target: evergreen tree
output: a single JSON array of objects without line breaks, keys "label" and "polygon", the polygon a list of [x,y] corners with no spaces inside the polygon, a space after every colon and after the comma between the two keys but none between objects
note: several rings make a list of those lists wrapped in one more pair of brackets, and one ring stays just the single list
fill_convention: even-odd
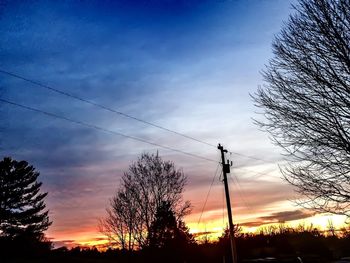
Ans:
[{"label": "evergreen tree", "polygon": [[186,262],[190,255],[189,251],[191,246],[195,242],[193,236],[190,234],[188,229],[183,221],[179,219],[177,220],[174,212],[171,208],[171,204],[167,201],[162,201],[156,212],[155,218],[151,225],[148,236],[149,242],[149,249],[150,255],[147,261],[154,262],[166,262],[170,263],[177,262]]},{"label": "evergreen tree", "polygon": [[189,233],[189,229],[186,227],[185,223],[181,220],[176,221],[175,213],[172,211],[170,203],[163,201],[161,205],[157,210],[154,221],[152,222],[151,227],[149,234],[149,243],[150,247],[157,248],[169,248],[174,247],[185,246],[194,242],[193,236]]},{"label": "evergreen tree", "polygon": [[150,247],[162,248],[166,246],[171,240],[175,238],[176,231],[177,225],[176,219],[173,212],[170,207],[169,203],[163,201],[160,207],[156,210],[155,220],[152,222],[151,227],[149,234],[149,243]]},{"label": "evergreen tree", "polygon": [[39,174],[34,167],[30,165],[25,161],[17,161],[7,157],[0,161],[0,237],[13,240],[14,239],[22,237],[29,237],[38,240],[43,240],[43,233],[51,224],[48,215],[48,210],[45,211],[45,206],[44,199],[47,195],[47,193],[40,193],[40,188],[42,183],[37,181]]}]

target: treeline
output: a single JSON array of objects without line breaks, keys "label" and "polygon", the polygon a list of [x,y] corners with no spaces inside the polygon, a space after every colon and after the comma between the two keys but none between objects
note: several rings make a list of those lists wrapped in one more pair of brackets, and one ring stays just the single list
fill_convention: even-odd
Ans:
[{"label": "treeline", "polygon": [[[343,257],[350,256],[350,232],[345,228],[341,233],[337,234],[333,232],[325,232],[311,226],[307,227],[301,225],[296,228],[287,227],[282,225],[278,227],[274,226],[262,229],[259,234],[247,234],[243,233],[238,235],[236,239],[238,254],[241,260],[256,258],[264,258],[271,257],[276,258],[280,261],[290,262],[292,259],[295,263],[298,256],[304,262],[329,262]],[[229,245],[228,240],[228,235],[226,234],[225,238],[217,242],[225,245],[227,251]]]},{"label": "treeline", "polygon": [[[330,231],[326,233],[318,229],[311,226],[305,227],[301,225],[296,228],[292,228],[281,225],[278,227],[269,227],[261,229],[260,234],[246,233],[237,233],[235,237],[239,262],[253,262],[258,260],[262,262],[299,262],[298,257],[304,262],[330,262],[343,257],[350,256],[350,229],[344,229],[341,233],[337,234]],[[114,259],[114,262],[188,262],[200,263],[213,262],[231,262],[229,235],[229,231],[225,230],[221,237],[216,241],[210,241],[205,238],[201,241],[178,245],[177,250],[172,247],[165,247],[161,249],[144,249],[140,251],[128,251],[108,249],[106,252],[98,252],[97,248],[90,249],[86,249],[73,248],[60,255],[74,255],[81,259],[95,257],[95,259]]]},{"label": "treeline", "polygon": [[[110,242],[110,248],[103,251],[93,248],[83,248],[77,247],[70,249],[64,247],[53,250],[52,243],[45,238],[44,232],[51,224],[44,201],[47,193],[40,193],[41,183],[37,181],[39,173],[25,161],[16,161],[6,157],[0,163],[0,262],[107,262],[133,263],[140,262],[161,262],[174,263],[181,262],[194,263],[231,262],[229,235],[227,229],[217,241],[211,242],[206,238],[200,241],[194,239],[182,218],[191,211],[190,201],[184,201],[182,195],[186,182],[185,174],[171,162],[162,160],[158,154],[142,154],[136,162],[132,163],[122,177],[120,185],[111,201],[105,218],[100,220],[100,230]],[[257,260],[268,262],[327,262],[350,255],[350,229],[345,229],[339,234],[330,223],[330,231],[326,234],[315,228],[300,226],[294,229],[283,225],[261,229],[259,234],[242,233],[239,227],[235,226],[235,235],[239,262],[253,262]]]},{"label": "treeline", "polygon": [[[312,262],[330,262],[343,257],[350,256],[350,229],[345,229],[339,234],[328,232],[326,233],[316,228],[300,226],[296,228],[292,228],[283,226],[277,227],[270,227],[262,229],[259,234],[245,233],[237,233],[235,238],[237,247],[238,262],[301,262],[305,263]],[[29,255],[12,251],[16,257],[3,262],[63,262],[67,263],[74,262],[115,262],[122,263],[155,262],[178,263],[187,262],[200,263],[227,262],[231,262],[230,245],[227,229],[217,241],[210,241],[205,238],[199,241],[171,243],[161,247],[149,247],[138,250],[115,249],[109,248],[101,252],[95,247],[90,248],[76,247],[69,249],[63,247],[44,251],[42,246],[40,250],[36,250],[41,253],[36,255],[30,252]]]}]

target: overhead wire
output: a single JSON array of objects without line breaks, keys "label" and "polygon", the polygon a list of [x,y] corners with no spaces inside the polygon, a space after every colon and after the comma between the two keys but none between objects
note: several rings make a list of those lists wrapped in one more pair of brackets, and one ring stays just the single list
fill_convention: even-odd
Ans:
[{"label": "overhead wire", "polygon": [[[254,174],[255,175],[250,178],[260,178],[262,176],[270,175],[270,172],[258,172],[248,168],[240,166],[232,166],[236,169],[241,170],[245,170],[249,172],[253,172]],[[229,154],[230,152],[230,157],[232,154],[236,154],[234,152],[228,151]],[[258,160],[262,160],[262,159],[251,157],[254,159]],[[268,163],[275,164],[277,163],[266,161]]]},{"label": "overhead wire", "polygon": [[257,179],[263,176],[270,175],[271,175],[271,172],[259,172],[255,171],[252,169],[247,168],[245,167],[241,167],[233,166],[233,168],[240,170],[245,170],[249,172],[251,172],[255,175],[249,177],[249,179]]},{"label": "overhead wire", "polygon": [[15,78],[17,78],[30,83],[41,87],[49,90],[58,94],[66,96],[80,101],[94,106],[102,109],[134,120],[163,130],[183,137],[212,147],[216,147],[216,145],[201,140],[173,130],[159,125],[128,114],[122,112],[103,105],[80,97],[65,91],[49,86],[28,78],[19,75],[2,69],[0,69],[0,73],[6,74]]},{"label": "overhead wire", "polygon": [[263,158],[254,157],[254,156],[247,155],[232,151],[228,151],[228,153],[237,155],[243,157],[258,161],[261,161],[267,163],[275,164],[275,162],[263,159]]},{"label": "overhead wire", "polygon": [[224,227],[225,224],[225,191],[223,187],[222,190],[222,206],[223,204],[222,209],[222,223]]},{"label": "overhead wire", "polygon": [[[193,137],[170,129],[141,119],[103,105],[80,97],[75,95],[41,83],[39,82],[8,71],[0,69],[0,73],[2,73],[14,77],[43,88],[47,89],[51,91],[77,100],[94,106],[105,110],[125,117],[155,127],[172,133],[197,142],[213,147],[218,148],[215,145]],[[232,151],[227,151],[231,154],[234,154],[240,156],[251,159],[270,163],[274,163],[273,162],[252,156],[247,155]],[[265,173],[257,172],[247,168],[243,167],[236,167],[236,169],[242,169],[246,170],[255,174],[254,178],[257,178],[257,174],[259,177],[267,175],[270,173]],[[139,141],[161,147],[169,150],[170,147],[164,146],[154,143],[150,143],[140,138],[133,138]],[[184,152],[180,150],[175,149],[172,151]],[[189,153],[184,154],[193,156],[193,154]],[[126,137],[131,138],[132,136],[123,136]],[[19,106],[18,102],[16,106]],[[118,134],[122,136],[124,135]]]},{"label": "overhead wire", "polygon": [[[208,200],[212,187],[217,176],[219,167],[220,167],[220,163],[219,161],[211,183],[205,199],[205,201],[202,208],[200,216],[198,220],[197,226],[198,225],[199,225],[203,214],[204,212],[204,210]],[[220,174],[221,176],[221,173]]]},{"label": "overhead wire", "polygon": [[246,200],[243,193],[243,190],[239,182],[237,177],[235,177],[230,174],[229,175],[228,177],[232,180],[230,181],[234,183],[233,184],[237,185],[237,190],[238,190],[237,192],[240,198],[245,206],[250,212],[252,214],[254,213],[252,209],[252,207]]},{"label": "overhead wire", "polygon": [[[43,84],[39,82],[20,75],[12,72],[7,71],[3,69],[0,69],[0,73],[25,81],[32,84],[46,89],[56,93],[88,104],[119,115],[157,128],[177,135],[206,145],[212,147],[217,148],[217,146],[213,144],[185,134],[148,121],[142,119],[112,108],[92,101],[87,99],[85,99],[71,93]],[[252,156],[247,155],[232,151],[229,151],[229,153],[251,159],[271,163],[275,163],[273,162]]]},{"label": "overhead wire", "polygon": [[114,131],[97,126],[96,125],[87,123],[82,121],[76,120],[50,112],[35,108],[25,105],[21,104],[1,98],[0,97],[0,102],[6,103],[10,105],[16,106],[30,111],[43,114],[54,118],[63,120],[83,126],[97,130],[112,134],[121,136],[130,139],[145,143],[151,145],[159,147],[164,149],[183,154],[193,157],[212,162],[218,163],[216,160],[207,158],[199,155],[187,152],[157,143],[148,141],[144,139],[133,136],[127,135],[126,134],[115,131]]}]

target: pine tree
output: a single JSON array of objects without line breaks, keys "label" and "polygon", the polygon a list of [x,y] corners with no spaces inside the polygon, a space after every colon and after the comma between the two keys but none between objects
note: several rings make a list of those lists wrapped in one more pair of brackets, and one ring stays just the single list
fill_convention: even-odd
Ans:
[{"label": "pine tree", "polygon": [[40,193],[40,188],[42,183],[37,181],[39,174],[34,167],[30,165],[25,161],[17,161],[7,157],[0,161],[0,237],[14,239],[23,236],[34,238],[40,241],[43,237],[43,231],[47,230],[51,223],[48,216],[48,210],[45,211],[45,206],[44,199],[47,195],[47,193]]},{"label": "pine tree", "polygon": [[149,242],[149,249],[150,255],[148,259],[149,262],[166,262],[170,263],[177,262],[185,262],[189,257],[189,249],[192,244],[194,244],[194,239],[183,221],[179,219],[176,219],[174,211],[171,208],[171,204],[167,201],[162,201],[156,212],[155,218],[151,225],[150,231],[148,236]]},{"label": "pine tree", "polygon": [[194,242],[194,238],[189,232],[189,230],[185,224],[182,220],[176,220],[175,214],[172,210],[169,202],[163,201],[161,205],[157,210],[154,221],[152,222],[151,227],[149,234],[149,246],[155,248],[162,248],[169,247],[167,248],[182,247],[188,245]]},{"label": "pine tree", "polygon": [[155,220],[152,222],[151,227],[149,234],[149,245],[152,247],[162,248],[169,244],[170,241],[175,238],[175,234],[177,229],[177,224],[175,216],[173,212],[170,207],[170,203],[163,201],[160,207],[156,210]]}]

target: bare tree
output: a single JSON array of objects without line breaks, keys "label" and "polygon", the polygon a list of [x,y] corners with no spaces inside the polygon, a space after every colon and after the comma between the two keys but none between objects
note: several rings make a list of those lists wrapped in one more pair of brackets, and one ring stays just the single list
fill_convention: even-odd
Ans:
[{"label": "bare tree", "polygon": [[296,191],[303,196],[299,202],[302,206],[323,212],[330,212],[350,216],[349,208],[350,204],[350,2],[346,0],[300,0],[289,20],[274,41],[273,46],[274,56],[263,73],[264,78],[267,84],[264,88],[259,88],[254,97],[257,106],[263,109],[266,120],[256,122],[270,134],[274,142],[285,150],[290,162],[287,166],[281,169],[284,177],[289,183],[296,187]]},{"label": "bare tree", "polygon": [[114,197],[110,201],[110,207],[106,209],[107,214],[106,218],[100,220],[99,228],[102,233],[106,235],[111,245],[115,245],[122,248],[122,249],[133,250],[135,246],[136,240],[134,236],[136,227],[137,206],[135,205],[134,200],[130,192],[123,189],[119,189]]},{"label": "bare tree", "polygon": [[110,206],[107,210],[107,217],[100,221],[100,231],[105,234],[113,241],[123,248],[130,250],[147,246],[149,241],[148,234],[155,219],[156,212],[164,202],[168,203],[175,215],[177,220],[181,220],[183,216],[190,212],[190,201],[184,201],[182,195],[186,182],[186,178],[184,174],[181,170],[176,169],[174,163],[168,161],[164,161],[156,154],[142,154],[140,158],[129,166],[129,170],[125,172],[122,178],[121,185],[116,194],[110,202]]}]

